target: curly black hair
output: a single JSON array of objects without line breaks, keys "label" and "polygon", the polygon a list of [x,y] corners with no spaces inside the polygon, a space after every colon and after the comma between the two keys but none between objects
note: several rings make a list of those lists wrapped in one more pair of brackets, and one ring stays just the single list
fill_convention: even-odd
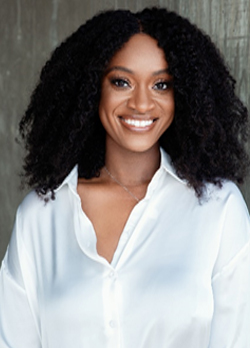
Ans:
[{"label": "curly black hair", "polygon": [[20,122],[20,130],[27,152],[24,164],[24,176],[27,184],[34,188],[41,194],[54,191],[77,163],[79,167],[79,177],[90,178],[99,175],[105,160],[105,131],[99,119],[98,108],[100,97],[102,77],[109,62],[115,53],[135,34],[142,32],[157,40],[159,47],[163,49],[170,72],[174,79],[175,113],[173,122],[160,139],[160,144],[170,156],[178,175],[185,180],[195,189],[197,196],[201,198],[206,182],[221,185],[224,178],[238,183],[242,183],[247,171],[249,161],[245,148],[248,131],[247,121],[248,115],[246,108],[235,94],[235,81],[229,72],[220,53],[209,37],[186,19],[171,11],[155,7],[135,13],[125,10],[105,11],[90,19],[60,45],[54,52],[42,70],[39,83],[34,91],[28,108]]}]

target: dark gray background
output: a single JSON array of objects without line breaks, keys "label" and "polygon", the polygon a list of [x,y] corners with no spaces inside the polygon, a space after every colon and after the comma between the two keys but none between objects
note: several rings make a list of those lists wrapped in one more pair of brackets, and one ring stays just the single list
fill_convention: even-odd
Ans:
[{"label": "dark gray background", "polygon": [[[0,0],[0,184],[0,261],[4,254],[11,232],[17,207],[26,192],[19,189],[20,181],[18,175],[21,169],[22,149],[15,141],[19,120],[27,105],[30,95],[36,83],[41,68],[59,42],[67,36],[86,20],[100,10],[114,8],[128,8],[132,10],[138,10],[144,7],[154,5],[167,7],[187,17],[208,33],[221,49],[232,72],[237,81],[237,92],[249,108],[250,104],[249,84],[250,78],[250,0],[153,0],[143,1],[109,0],[103,1],[91,0]],[[249,206],[250,206],[250,188],[248,188],[249,179],[241,189]]]}]

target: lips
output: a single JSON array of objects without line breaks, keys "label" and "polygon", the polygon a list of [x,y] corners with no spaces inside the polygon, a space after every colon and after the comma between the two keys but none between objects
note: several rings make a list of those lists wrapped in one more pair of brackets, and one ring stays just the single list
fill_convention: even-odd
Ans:
[{"label": "lips", "polygon": [[123,123],[129,127],[130,128],[144,129],[148,129],[156,120],[157,119],[143,119],[127,118],[119,117]]}]

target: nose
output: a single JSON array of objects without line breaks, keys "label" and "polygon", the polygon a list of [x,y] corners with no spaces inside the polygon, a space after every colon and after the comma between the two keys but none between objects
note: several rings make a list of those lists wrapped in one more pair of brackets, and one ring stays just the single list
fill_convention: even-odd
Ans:
[{"label": "nose", "polygon": [[145,113],[152,110],[154,107],[154,101],[150,92],[147,88],[142,87],[144,86],[139,86],[141,87],[136,88],[132,91],[127,103],[127,106],[135,111],[139,113]]}]

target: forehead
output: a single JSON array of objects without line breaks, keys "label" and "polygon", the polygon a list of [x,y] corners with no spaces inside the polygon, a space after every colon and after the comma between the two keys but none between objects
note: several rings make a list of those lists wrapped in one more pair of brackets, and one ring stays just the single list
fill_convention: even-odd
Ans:
[{"label": "forehead", "polygon": [[164,51],[158,47],[157,41],[148,35],[141,33],[132,36],[124,45],[113,57],[108,65],[108,69],[116,66],[120,66],[125,67],[131,70],[142,70],[146,71],[153,70],[151,71],[157,70],[166,69],[168,66],[165,58]]}]

